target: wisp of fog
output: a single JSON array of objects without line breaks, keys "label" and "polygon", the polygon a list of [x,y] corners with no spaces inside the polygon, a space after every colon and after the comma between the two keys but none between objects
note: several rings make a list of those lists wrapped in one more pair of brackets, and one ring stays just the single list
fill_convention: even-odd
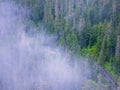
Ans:
[{"label": "wisp of fog", "polygon": [[[81,86],[86,82],[90,75],[90,70],[88,65],[83,64],[86,59],[82,60],[76,59],[71,56],[63,51],[58,47],[55,44],[55,38],[56,37],[45,34],[44,30],[38,30],[30,25],[26,24],[28,21],[24,19],[29,15],[29,10],[25,10],[27,9],[21,7],[13,2],[7,1],[9,2],[2,2],[1,0],[0,5],[0,90],[81,90]],[[27,27],[29,27],[29,32],[26,31]]]}]

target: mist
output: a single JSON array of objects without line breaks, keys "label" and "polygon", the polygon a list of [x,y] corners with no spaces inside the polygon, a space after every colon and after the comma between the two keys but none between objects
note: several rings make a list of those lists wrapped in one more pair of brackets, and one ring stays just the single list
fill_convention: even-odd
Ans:
[{"label": "mist", "polygon": [[[58,47],[55,42],[56,37],[55,36],[51,36],[45,33],[43,27],[39,30],[32,26],[27,19],[30,13],[30,11],[26,8],[21,7],[20,5],[16,5],[15,2],[7,1],[1,1],[0,4],[0,90],[88,90],[88,89],[82,89],[82,88],[89,79],[91,76],[91,70],[89,65],[87,61],[89,59],[79,58],[80,59],[71,56],[71,55],[61,49],[61,47]],[[93,88],[89,90],[96,90],[96,87]],[[29,32],[27,31],[29,28]],[[107,89],[103,89],[101,90],[105,90]]]}]

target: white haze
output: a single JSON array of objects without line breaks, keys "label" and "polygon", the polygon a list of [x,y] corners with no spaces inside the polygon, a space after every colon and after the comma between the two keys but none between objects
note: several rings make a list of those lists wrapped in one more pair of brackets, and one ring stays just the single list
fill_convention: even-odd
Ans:
[{"label": "white haze", "polygon": [[[81,86],[87,81],[88,76],[90,76],[90,70],[88,66],[89,65],[81,64],[85,62],[79,62],[83,60],[78,60],[73,58],[68,54],[64,52],[55,46],[54,37],[49,36],[42,32],[36,32],[37,30],[29,25],[25,24],[25,19],[29,12],[25,13],[27,10],[18,6],[16,6],[14,2],[0,2],[0,90],[80,90]],[[25,28],[29,26],[31,33],[27,33]]]}]

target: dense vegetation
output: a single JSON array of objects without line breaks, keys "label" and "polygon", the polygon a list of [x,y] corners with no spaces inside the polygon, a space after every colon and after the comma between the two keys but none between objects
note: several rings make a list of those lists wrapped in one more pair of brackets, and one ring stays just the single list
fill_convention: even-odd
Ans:
[{"label": "dense vegetation", "polygon": [[60,45],[69,53],[76,55],[89,56],[95,60],[97,60],[95,62],[99,63],[99,64],[107,69],[113,76],[120,75],[120,0],[16,0],[19,2],[23,4],[23,5],[27,5],[32,12],[30,16],[30,18],[39,28],[42,24],[45,27],[47,32],[58,36],[56,42],[57,40],[58,45]]}]

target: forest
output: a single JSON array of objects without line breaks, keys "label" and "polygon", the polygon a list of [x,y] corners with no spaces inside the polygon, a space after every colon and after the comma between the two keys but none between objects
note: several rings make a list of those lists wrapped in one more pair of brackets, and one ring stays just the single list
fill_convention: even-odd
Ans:
[{"label": "forest", "polygon": [[[101,67],[107,72],[113,77],[117,86],[120,82],[120,0],[13,0],[17,3],[30,10],[30,14],[26,19],[26,20],[30,20],[33,26],[37,27],[38,28],[44,28],[44,29],[47,34],[56,36],[56,37],[55,41],[57,46],[61,47],[61,49],[73,56],[78,58],[82,56],[84,58],[89,58],[89,62],[93,65],[95,63]],[[26,32],[29,32],[29,29],[26,28]],[[100,89],[103,90],[105,89]]]},{"label": "forest", "polygon": [[29,18],[30,18],[37,27],[43,26],[48,29],[45,31],[51,34],[57,35],[57,37],[56,41],[58,45],[62,46],[64,50],[71,54],[79,56],[80,55],[84,56],[85,57],[89,57],[102,66],[108,70],[113,76],[116,75],[120,75],[120,1],[118,0],[33,0],[15,0],[26,6],[28,6],[32,13],[31,14]]}]

